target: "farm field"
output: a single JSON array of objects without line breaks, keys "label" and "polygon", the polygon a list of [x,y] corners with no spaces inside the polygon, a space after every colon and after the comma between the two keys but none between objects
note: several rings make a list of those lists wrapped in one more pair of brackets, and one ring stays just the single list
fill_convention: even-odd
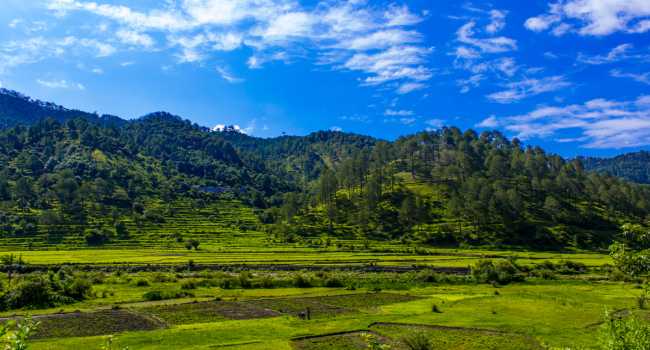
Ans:
[{"label": "farm field", "polygon": [[[108,334],[116,334],[116,344],[134,349],[206,349],[215,348],[256,349],[363,349],[363,343],[358,338],[360,332],[372,332],[398,349],[405,349],[402,339],[413,332],[423,332],[435,340],[438,349],[541,349],[541,344],[587,348],[595,348],[600,325],[607,310],[623,313],[634,312],[645,318],[650,317],[649,312],[635,310],[636,289],[626,283],[570,281],[536,281],[496,288],[489,285],[434,285],[399,291],[370,292],[366,290],[347,291],[337,288],[257,290],[234,293],[214,290],[211,300],[178,300],[163,303],[135,302],[112,311],[91,311],[66,317],[56,316],[52,319],[41,319],[41,326],[45,334],[33,342],[34,349],[99,349]],[[310,307],[312,320],[301,319],[297,312]],[[125,313],[132,315],[126,325],[122,322]],[[90,326],[95,331],[94,335],[84,332]],[[432,305],[437,305],[438,312],[432,312]],[[80,327],[79,318],[84,319],[85,325]]]},{"label": "farm field", "polygon": [[38,265],[74,264],[97,265],[135,265],[158,264],[164,265],[185,264],[191,260],[197,264],[232,265],[293,265],[316,266],[349,266],[369,264],[388,266],[408,266],[417,265],[443,267],[466,267],[481,259],[490,258],[517,258],[520,264],[531,264],[543,261],[558,262],[564,260],[578,261],[593,267],[612,263],[609,255],[589,252],[575,253],[509,251],[445,249],[426,249],[417,254],[414,249],[404,248],[391,249],[387,247],[386,252],[361,251],[338,251],[334,249],[319,249],[304,247],[278,249],[274,247],[270,248],[250,248],[237,251],[209,247],[196,251],[190,251],[183,249],[96,249],[11,251],[6,252],[22,257],[26,263]]},{"label": "farm field", "polygon": [[[30,341],[30,349],[99,349],[113,338],[113,349],[286,349],[307,350],[330,349],[367,349],[368,336],[394,349],[410,349],[405,342],[416,334],[432,341],[433,349],[542,349],[546,346],[582,349],[598,349],[602,325],[607,318],[606,313],[650,319],[650,312],[638,308],[637,301],[642,292],[640,285],[613,279],[610,258],[604,254],[447,249],[430,249],[415,254],[405,247],[383,253],[370,251],[341,251],[299,247],[280,252],[272,248],[226,252],[208,248],[196,251],[131,249],[91,249],[12,252],[28,267],[52,280],[64,280],[71,277],[90,281],[91,288],[86,296],[71,303],[9,310],[0,313],[0,320],[19,319],[31,315],[39,324]],[[526,277],[502,283],[481,281],[471,273],[479,261],[512,262]],[[367,270],[368,266],[384,266],[384,270]],[[465,269],[445,271],[443,267]],[[3,284],[11,276],[3,274]]]}]

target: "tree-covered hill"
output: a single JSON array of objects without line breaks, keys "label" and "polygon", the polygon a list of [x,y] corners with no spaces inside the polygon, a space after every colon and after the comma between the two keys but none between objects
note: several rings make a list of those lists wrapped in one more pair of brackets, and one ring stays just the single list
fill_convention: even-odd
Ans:
[{"label": "tree-covered hill", "polygon": [[387,240],[450,245],[515,245],[550,248],[606,246],[617,234],[622,222],[643,223],[650,212],[650,187],[634,184],[610,175],[586,171],[582,159],[568,160],[493,132],[479,133],[448,128],[406,136],[392,142],[341,132],[325,131],[303,136],[286,136],[268,139],[257,138],[233,131],[215,132],[163,111],[120,123],[100,123],[95,115],[52,107],[44,110],[61,111],[62,115],[44,113],[43,103],[16,95],[25,105],[10,126],[0,129],[0,244],[41,245],[65,244],[76,245],[128,245],[185,244],[187,239],[207,240],[234,232],[269,232],[267,237],[286,242],[313,240],[328,237]]},{"label": "tree-covered hill", "polygon": [[611,158],[604,158],[582,157],[580,159],[587,170],[598,172],[605,173],[624,178],[630,181],[641,183],[650,184],[650,152],[644,151],[628,153]]},{"label": "tree-covered hill", "polygon": [[15,126],[19,124],[26,125],[31,125],[48,118],[52,118],[61,122],[74,118],[81,117],[92,122],[109,125],[111,124],[122,125],[125,121],[115,116],[107,115],[101,115],[81,111],[68,109],[50,102],[45,102],[33,99],[14,91],[0,88],[0,128]]}]

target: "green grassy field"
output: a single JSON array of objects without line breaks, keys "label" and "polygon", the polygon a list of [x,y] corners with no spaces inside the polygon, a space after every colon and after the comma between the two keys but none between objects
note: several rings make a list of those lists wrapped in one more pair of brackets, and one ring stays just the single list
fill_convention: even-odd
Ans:
[{"label": "green grassy field", "polygon": [[408,248],[397,249],[393,252],[353,251],[338,251],[334,249],[325,249],[302,247],[279,249],[275,247],[258,248],[235,250],[208,247],[195,252],[184,249],[102,249],[7,251],[21,257],[30,264],[133,264],[137,265],[150,264],[184,264],[191,260],[198,264],[248,264],[275,265],[279,264],[300,265],[359,265],[373,263],[390,266],[413,265],[425,265],[443,267],[466,267],[473,264],[479,259],[516,257],[521,264],[529,264],[547,261],[557,262],[564,260],[578,261],[590,266],[600,266],[612,263],[609,255],[594,253],[576,253],[534,252],[446,249],[427,249],[425,255],[415,254]]},{"label": "green grassy field", "polygon": [[[193,304],[153,305],[149,303],[135,303],[128,306],[128,310],[143,317],[157,316],[169,326],[161,329],[144,331],[139,329],[118,334],[116,343],[133,349],[206,349],[226,347],[236,349],[319,349],[318,345],[313,346],[294,339],[298,337],[324,335],[336,332],[371,330],[399,344],[400,338],[418,328],[428,334],[441,349],[534,349],[533,344],[545,343],[556,346],[577,346],[595,349],[599,325],[603,321],[605,310],[632,310],[647,318],[650,314],[646,311],[635,310],[635,298],[638,293],[632,286],[625,283],[572,281],[538,281],[496,288],[486,285],[438,285],[398,292],[370,293],[355,291],[353,296],[340,289],[299,290],[293,289],[268,291],[264,290],[248,291],[237,295],[237,301],[209,301],[214,304],[239,303],[248,306],[235,317],[224,316],[233,305],[227,305],[210,309]],[[106,336],[43,338],[34,342],[34,349],[98,349]],[[295,311],[309,305],[315,310],[339,310],[335,312],[323,312],[309,320],[303,320],[295,316]],[[338,339],[333,342],[342,349],[351,348],[347,339]],[[439,306],[440,313],[431,312],[434,304]],[[408,324],[396,326],[389,323]]]}]

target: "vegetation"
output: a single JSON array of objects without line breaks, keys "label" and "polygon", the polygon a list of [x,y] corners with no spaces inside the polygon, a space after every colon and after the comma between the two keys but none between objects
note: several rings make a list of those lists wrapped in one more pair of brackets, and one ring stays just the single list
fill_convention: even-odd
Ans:
[{"label": "vegetation", "polygon": [[[163,112],[128,121],[65,109],[1,90],[0,103],[0,248],[9,252],[0,258],[0,333],[6,349],[60,349],[198,349],[226,347],[236,349],[489,349],[524,350],[550,347],[584,349],[648,349],[648,275],[650,271],[650,187],[626,181],[595,169],[588,159],[568,160],[496,133],[448,128],[406,136],[392,142],[342,132],[318,132],[302,137],[255,138],[233,131],[214,132]],[[24,318],[34,313],[39,326]]]},{"label": "vegetation", "polygon": [[634,182],[647,184],[650,183],[650,152],[644,151],[629,153],[610,158],[603,158],[583,157],[579,158],[588,170],[620,177]]}]

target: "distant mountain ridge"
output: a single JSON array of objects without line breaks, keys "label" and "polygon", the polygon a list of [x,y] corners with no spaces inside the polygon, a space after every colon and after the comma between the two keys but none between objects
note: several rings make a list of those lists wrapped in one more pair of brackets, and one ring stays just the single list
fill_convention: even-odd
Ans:
[{"label": "distant mountain ridge", "polygon": [[71,119],[78,118],[83,118],[89,121],[105,125],[122,125],[127,122],[123,119],[112,115],[100,115],[73,109],[69,109],[51,102],[46,102],[31,98],[16,91],[0,88],[0,128],[4,128],[19,125],[24,125],[29,126],[47,118],[52,118],[60,122],[64,122]]},{"label": "distant mountain ridge", "polygon": [[624,154],[610,158],[580,157],[577,159],[581,160],[586,170],[607,174],[623,178],[635,182],[645,184],[650,184],[650,152],[646,151],[640,151]]}]

